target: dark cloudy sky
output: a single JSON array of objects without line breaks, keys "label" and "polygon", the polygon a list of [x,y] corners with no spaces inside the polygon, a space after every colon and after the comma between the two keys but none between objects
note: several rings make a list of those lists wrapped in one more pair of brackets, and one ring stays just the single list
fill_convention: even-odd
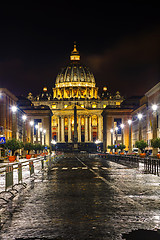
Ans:
[{"label": "dark cloudy sky", "polygon": [[90,69],[94,74],[96,81],[98,87],[107,86],[110,92],[115,93],[118,89],[124,96],[138,95],[142,95],[160,81],[160,8],[151,0],[149,4],[144,1],[135,1],[127,3],[123,1],[112,1],[112,4],[105,0],[104,5],[99,1],[95,1],[89,2],[85,1],[60,1],[54,5],[54,0],[52,5],[31,4],[25,5],[1,5],[0,10],[0,87],[6,87],[16,95],[27,94],[30,90],[34,94],[38,94],[44,86],[54,87],[56,76],[60,69],[68,63],[70,54],[73,48],[73,42],[77,40],[77,47],[81,55],[81,61],[90,67]]}]

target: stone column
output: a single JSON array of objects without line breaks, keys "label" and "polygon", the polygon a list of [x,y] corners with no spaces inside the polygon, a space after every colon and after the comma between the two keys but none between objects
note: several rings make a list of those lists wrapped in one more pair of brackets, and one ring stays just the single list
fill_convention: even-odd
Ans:
[{"label": "stone column", "polygon": [[92,130],[91,121],[91,119],[92,121],[91,116],[89,116],[89,142],[93,141],[92,140]]},{"label": "stone column", "polygon": [[78,142],[81,142],[81,116],[78,116]]},{"label": "stone column", "polygon": [[31,126],[31,143],[33,144],[34,143],[33,136],[34,126],[35,125]]},{"label": "stone column", "polygon": [[128,148],[130,154],[132,151],[132,141],[131,128],[131,124],[129,124],[129,147]]},{"label": "stone column", "polygon": [[71,116],[69,116],[68,119],[68,142],[72,142],[71,133]]},{"label": "stone column", "polygon": [[102,141],[102,116],[98,116],[98,140],[101,141]]},{"label": "stone column", "polygon": [[23,142],[25,145],[26,141],[26,121],[23,121]]},{"label": "stone column", "polygon": [[42,127],[40,130],[40,143],[42,146]]},{"label": "stone column", "polygon": [[142,139],[142,120],[140,118],[139,123],[139,141],[143,140]]},{"label": "stone column", "polygon": [[16,112],[12,112],[12,138],[17,139],[17,113]]},{"label": "stone column", "polygon": [[62,141],[61,140],[60,135],[61,130],[60,132],[60,124],[61,126],[60,122],[61,124],[60,117],[58,115],[58,142]]},{"label": "stone column", "polygon": [[85,116],[85,142],[88,142],[88,116]]},{"label": "stone column", "polygon": [[65,138],[64,129],[64,116],[62,116],[61,119],[61,142],[65,142]]},{"label": "stone column", "polygon": [[[152,133],[153,139],[156,139],[157,137],[157,111],[154,111],[153,114],[153,132]],[[158,151],[158,148],[153,148],[153,154],[154,156],[157,155]]]},{"label": "stone column", "polygon": [[75,104],[74,111],[74,143],[77,143],[78,139],[77,125],[77,109]]}]

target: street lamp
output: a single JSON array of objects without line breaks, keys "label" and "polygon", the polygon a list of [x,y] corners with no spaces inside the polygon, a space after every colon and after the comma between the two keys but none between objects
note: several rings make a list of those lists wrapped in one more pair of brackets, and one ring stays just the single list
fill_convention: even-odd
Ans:
[{"label": "street lamp", "polygon": [[34,121],[30,121],[30,125],[33,126],[34,125]]},{"label": "street lamp", "polygon": [[143,140],[142,139],[142,131],[141,120],[143,117],[144,116],[140,113],[138,114],[139,124],[139,141]]},{"label": "street lamp", "polygon": [[42,146],[42,136],[43,128],[40,128],[40,143]]},{"label": "street lamp", "polygon": [[129,128],[129,153],[133,152],[132,151],[132,143],[131,134],[131,130],[132,120],[130,119],[128,120]]},{"label": "street lamp", "polygon": [[38,143],[38,125],[35,125],[36,133],[36,143]]},{"label": "street lamp", "polygon": [[122,144],[124,144],[124,135],[123,130],[124,132],[123,128],[124,130],[124,124],[121,124],[120,127],[121,127],[122,135]]},{"label": "street lamp", "polygon": [[110,129],[111,135],[111,145],[113,145],[113,134],[114,130],[112,129]]},{"label": "street lamp", "polygon": [[26,140],[26,122],[27,116],[25,115],[22,116],[23,124],[23,141],[25,144]]},{"label": "street lamp", "polygon": [[116,134],[116,144],[117,146],[118,138],[118,134],[117,136],[118,128],[118,127],[115,128]]},{"label": "street lamp", "polygon": [[25,122],[27,118],[27,116],[25,115],[23,115],[22,118],[23,121]]},{"label": "street lamp", "polygon": [[31,130],[31,142],[33,145],[33,131],[34,121],[31,120],[30,122]]},{"label": "street lamp", "polygon": [[157,111],[158,106],[155,104],[152,105],[152,110],[155,111]]},{"label": "street lamp", "polygon": [[18,109],[17,106],[13,105],[11,108],[12,114],[12,138],[16,139],[17,125],[16,117],[16,113]]}]

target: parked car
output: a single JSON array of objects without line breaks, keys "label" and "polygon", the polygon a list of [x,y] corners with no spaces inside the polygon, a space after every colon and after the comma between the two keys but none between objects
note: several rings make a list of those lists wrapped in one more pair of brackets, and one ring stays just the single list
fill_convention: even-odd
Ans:
[{"label": "parked car", "polygon": [[133,147],[132,152],[138,154],[138,148],[134,148]]}]

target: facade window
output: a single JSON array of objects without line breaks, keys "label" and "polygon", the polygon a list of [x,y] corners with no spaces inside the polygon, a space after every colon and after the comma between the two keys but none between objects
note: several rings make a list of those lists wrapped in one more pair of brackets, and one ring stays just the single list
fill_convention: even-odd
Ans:
[{"label": "facade window", "polygon": [[119,107],[120,103],[121,102],[116,102],[116,106],[117,104]]},{"label": "facade window", "polygon": [[96,108],[97,106],[98,105],[94,104],[93,103],[92,108]]}]

